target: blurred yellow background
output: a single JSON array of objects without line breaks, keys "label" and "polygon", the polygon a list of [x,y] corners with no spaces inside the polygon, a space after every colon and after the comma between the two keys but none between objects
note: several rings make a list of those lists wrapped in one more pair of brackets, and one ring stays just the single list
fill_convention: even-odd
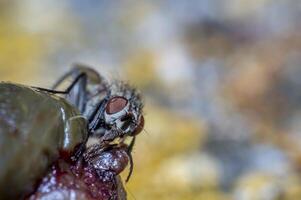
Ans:
[{"label": "blurred yellow background", "polygon": [[102,74],[110,79],[121,79],[129,81],[143,92],[145,99],[146,132],[139,135],[134,151],[135,167],[133,177],[127,185],[128,199],[186,199],[223,200],[227,199],[242,200],[301,200],[300,168],[301,162],[301,2],[294,0],[281,1],[263,0],[250,1],[244,0],[193,0],[189,1],[171,0],[162,1],[130,0],[123,1],[35,0],[0,0],[0,80],[44,87],[48,87],[74,63],[78,62],[93,66]]}]

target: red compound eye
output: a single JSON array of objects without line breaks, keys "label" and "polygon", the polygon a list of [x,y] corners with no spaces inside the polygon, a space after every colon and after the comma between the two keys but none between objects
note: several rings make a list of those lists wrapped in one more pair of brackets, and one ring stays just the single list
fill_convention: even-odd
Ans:
[{"label": "red compound eye", "polygon": [[123,97],[117,96],[118,97],[114,97],[109,100],[106,106],[106,113],[109,114],[114,114],[120,111],[125,108],[128,102],[128,100]]},{"label": "red compound eye", "polygon": [[144,126],[144,117],[142,116],[141,115],[139,123],[135,130],[132,134],[135,135],[137,135],[143,130]]}]

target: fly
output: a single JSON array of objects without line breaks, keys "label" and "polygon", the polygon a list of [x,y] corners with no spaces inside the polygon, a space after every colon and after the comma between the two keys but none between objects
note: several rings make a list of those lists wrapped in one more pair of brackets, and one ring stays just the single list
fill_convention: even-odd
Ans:
[{"label": "fly", "polygon": [[[133,170],[133,163],[131,153],[135,142],[136,136],[143,130],[144,124],[144,118],[142,113],[143,105],[140,93],[135,89],[123,82],[116,81],[110,84],[101,75],[91,68],[83,66],[77,65],[59,79],[51,89],[35,87],[36,89],[50,93],[64,95],[64,98],[77,108],[83,116],[87,119],[88,125],[88,136],[97,137],[101,146],[110,146],[114,140],[119,139],[119,143],[123,143],[126,138],[130,137],[131,140],[127,150],[130,160],[130,170],[125,182],[128,182]],[[73,80],[64,92],[58,89],[65,84],[70,77]],[[86,144],[83,144],[76,154],[76,158],[80,157],[86,148]]]}]

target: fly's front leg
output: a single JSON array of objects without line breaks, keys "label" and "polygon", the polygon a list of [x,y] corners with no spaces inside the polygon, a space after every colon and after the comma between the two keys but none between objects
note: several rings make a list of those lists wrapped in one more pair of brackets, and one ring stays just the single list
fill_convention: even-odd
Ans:
[{"label": "fly's front leg", "polygon": [[[69,79],[73,77],[73,80],[66,90],[67,91],[68,91],[66,95],[66,99],[78,108],[82,114],[85,110],[87,100],[88,80],[88,79],[92,79],[89,76],[88,72],[90,69],[86,67],[75,66],[68,72],[64,75],[53,85],[52,89],[56,89],[57,88]],[[96,74],[97,72],[92,71]]]},{"label": "fly's front leg", "polygon": [[128,182],[132,174],[134,166],[132,155],[133,148],[135,143],[136,138],[134,135],[127,149],[127,153],[129,158],[129,165],[130,163],[129,173],[126,179],[126,182]]},{"label": "fly's front leg", "polygon": [[133,148],[135,144],[136,136],[133,136],[133,137],[129,145],[126,145],[124,142],[126,138],[125,137],[121,138],[118,145],[121,146],[125,147],[126,152],[129,159],[129,172],[126,178],[125,182],[128,182],[133,172],[134,164],[133,160],[132,155]]},{"label": "fly's front leg", "polygon": [[133,136],[133,137],[128,147],[128,151],[131,153],[132,153],[134,145],[135,145],[136,137],[137,136]]},{"label": "fly's front leg", "polygon": [[126,182],[128,182],[133,172],[134,163],[133,162],[132,154],[128,151],[127,150],[127,154],[129,158],[129,162],[130,168],[129,169],[129,173],[125,181]]}]

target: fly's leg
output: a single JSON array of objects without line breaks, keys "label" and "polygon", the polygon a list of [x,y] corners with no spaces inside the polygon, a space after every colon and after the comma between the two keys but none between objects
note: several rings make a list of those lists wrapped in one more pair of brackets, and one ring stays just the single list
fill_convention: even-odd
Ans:
[{"label": "fly's leg", "polygon": [[89,131],[92,131],[96,129],[96,127],[100,125],[101,124],[102,124],[103,119],[102,115],[105,109],[105,104],[106,104],[108,100],[107,96],[106,98],[98,102],[98,103],[95,108],[93,113],[90,115],[88,119],[89,123]]},{"label": "fly's leg", "polygon": [[136,138],[134,135],[127,149],[127,153],[129,158],[129,163],[130,167],[129,169],[129,173],[125,181],[128,182],[132,174],[134,166],[132,155],[133,148],[135,143]]},{"label": "fly's leg", "polygon": [[73,68],[72,70],[66,73],[58,80],[57,79],[56,83],[50,88],[54,90],[60,86],[58,85],[60,85],[66,80],[70,77],[72,77],[75,72],[75,71]]},{"label": "fly's leg", "polygon": [[[75,64],[75,66],[68,72],[64,75],[53,85],[52,89],[55,90],[65,82],[72,77],[74,83],[80,74],[85,74],[86,77],[80,79],[69,92],[66,96],[66,99],[78,108],[81,113],[83,114],[92,109],[98,109],[99,102],[91,105],[91,102],[87,107],[86,105],[88,101],[101,93],[108,91],[108,84],[106,81],[98,72],[91,68],[81,64]],[[85,116],[89,119],[91,118],[91,113]],[[91,120],[88,121],[91,122]],[[92,112],[95,113],[97,112]]]},{"label": "fly's leg", "polygon": [[[88,76],[87,67],[83,67],[77,66],[71,70],[64,75],[53,85],[52,89],[54,90],[57,88],[70,78],[74,77],[74,79],[71,84],[67,89],[67,90],[70,89],[68,93],[66,95],[66,99],[78,108],[82,114],[85,110],[87,99],[87,90],[88,78],[92,78]],[[82,75],[80,74],[86,74],[81,78],[77,78]],[[73,86],[71,85],[75,83]]]},{"label": "fly's leg", "polygon": [[[85,72],[81,72],[72,82],[65,91],[61,91],[57,90],[43,88],[37,87],[32,87],[34,88],[43,91],[55,94],[61,94],[70,95],[67,98],[70,102],[71,103],[77,107],[82,114],[84,110],[86,102],[87,94],[87,75]],[[76,89],[76,91],[73,90]],[[63,77],[66,78],[68,77]]]},{"label": "fly's leg", "polygon": [[127,151],[127,153],[129,158],[129,162],[130,168],[129,169],[129,173],[125,181],[126,182],[128,182],[132,174],[134,165],[132,155],[130,151]]},{"label": "fly's leg", "polygon": [[133,148],[135,144],[136,136],[133,136],[133,137],[128,147],[128,150],[131,154],[133,149]]},{"label": "fly's leg", "polygon": [[83,77],[87,78],[87,77],[86,73],[82,72],[84,73],[80,73],[72,82],[68,87],[67,89],[63,91],[51,89],[44,88],[38,87],[33,87],[35,86],[31,87],[42,91],[43,91],[55,94],[69,94],[70,92],[73,88]]}]

